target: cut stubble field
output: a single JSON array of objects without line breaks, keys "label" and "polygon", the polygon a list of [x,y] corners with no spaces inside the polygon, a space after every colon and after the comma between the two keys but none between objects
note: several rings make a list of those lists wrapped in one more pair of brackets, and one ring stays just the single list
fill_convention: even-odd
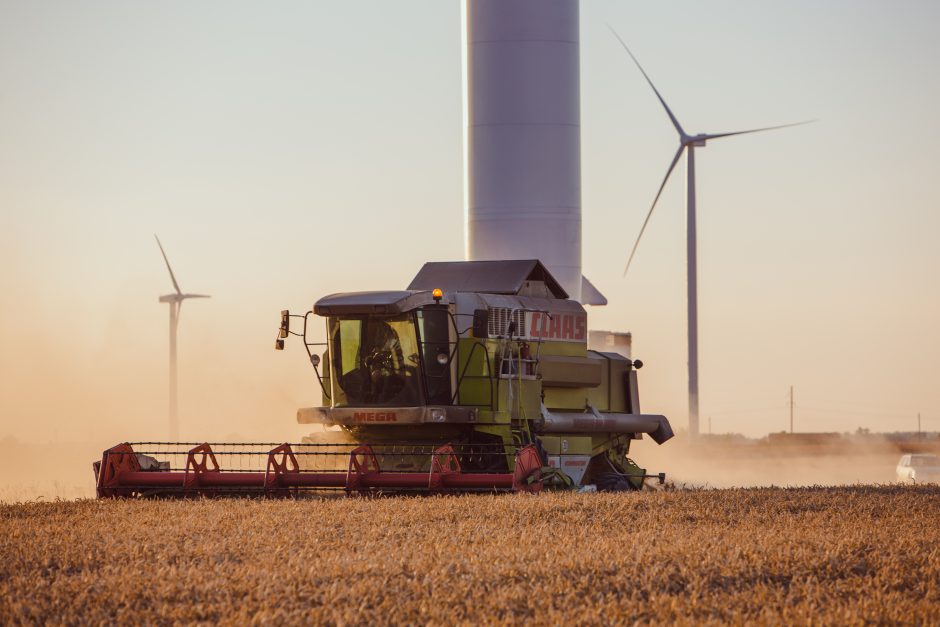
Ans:
[{"label": "cut stubble field", "polygon": [[231,623],[541,623],[724,622],[861,624],[866,622],[940,624],[940,487],[859,487],[779,489],[775,488],[596,494],[491,495],[369,499],[142,501],[72,501],[0,505],[0,618],[9,623],[168,623],[200,621]]}]

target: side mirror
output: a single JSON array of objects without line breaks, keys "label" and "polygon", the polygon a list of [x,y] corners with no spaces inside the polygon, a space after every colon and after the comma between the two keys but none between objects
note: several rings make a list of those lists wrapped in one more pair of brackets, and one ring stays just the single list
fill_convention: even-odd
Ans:
[{"label": "side mirror", "polygon": [[289,310],[281,310],[281,320],[279,330],[279,338],[287,338],[289,333],[290,321],[290,315]]},{"label": "side mirror", "polygon": [[472,330],[474,338],[483,339],[488,339],[488,325],[489,327],[488,313],[488,309],[476,309],[473,313],[473,323]]}]

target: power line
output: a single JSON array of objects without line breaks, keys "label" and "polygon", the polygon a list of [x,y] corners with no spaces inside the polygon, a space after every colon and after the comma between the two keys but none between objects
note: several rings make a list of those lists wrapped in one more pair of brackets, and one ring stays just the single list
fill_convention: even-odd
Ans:
[{"label": "power line", "polygon": [[829,413],[872,416],[895,419],[905,419],[910,420],[911,414],[900,414],[877,411],[869,411],[846,409],[838,409],[814,407],[798,405],[798,408],[811,412],[821,414]]},{"label": "power line", "polygon": [[727,410],[713,410],[713,414],[729,414],[752,413],[757,413],[771,411],[781,411],[785,410],[787,406],[785,404],[775,405],[775,406],[759,408],[742,408]]}]

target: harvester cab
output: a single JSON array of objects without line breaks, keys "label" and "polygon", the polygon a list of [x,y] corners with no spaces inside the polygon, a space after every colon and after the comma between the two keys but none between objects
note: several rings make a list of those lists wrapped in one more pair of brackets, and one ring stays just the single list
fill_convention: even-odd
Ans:
[{"label": "harvester cab", "polygon": [[[288,336],[301,336],[319,382],[322,405],[297,410],[297,422],[314,426],[300,444],[283,444],[267,452],[245,445],[212,445],[141,452],[127,443],[106,451],[98,474],[99,496],[157,493],[210,494],[245,491],[295,495],[299,490],[336,488],[360,492],[511,490],[536,491],[545,486],[595,486],[601,490],[640,489],[651,475],[629,458],[630,443],[646,434],[660,445],[674,435],[665,416],[640,413],[636,371],[642,364],[618,353],[588,350],[587,315],[582,305],[572,300],[539,260],[426,263],[406,290],[333,294],[322,298],[303,316],[283,311],[275,347],[282,350]],[[325,319],[326,341],[318,344],[307,339],[311,324],[319,317]],[[151,454],[171,458],[155,471],[141,469]],[[237,468],[224,468],[219,459],[242,464]],[[302,321],[302,330],[292,330],[291,320]]]}]

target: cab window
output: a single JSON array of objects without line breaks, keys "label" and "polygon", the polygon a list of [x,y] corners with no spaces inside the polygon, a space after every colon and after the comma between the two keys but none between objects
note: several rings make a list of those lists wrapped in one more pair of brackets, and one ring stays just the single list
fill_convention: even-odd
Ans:
[{"label": "cab window", "polygon": [[419,355],[414,318],[410,315],[396,316],[368,316],[356,318],[330,318],[329,323],[333,375],[333,398],[335,406],[356,406],[369,405],[402,406],[421,404],[421,385],[419,369]]}]

